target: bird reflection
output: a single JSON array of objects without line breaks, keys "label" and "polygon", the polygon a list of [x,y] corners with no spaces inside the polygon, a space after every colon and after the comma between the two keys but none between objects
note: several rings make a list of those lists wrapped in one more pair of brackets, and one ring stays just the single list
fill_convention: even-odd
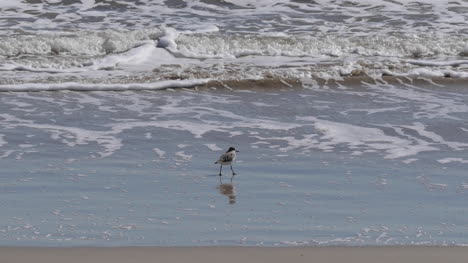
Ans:
[{"label": "bird reflection", "polygon": [[216,188],[218,189],[220,194],[227,196],[229,201],[229,204],[235,204],[236,202],[235,188],[232,182],[232,177],[231,179],[231,183],[227,183],[223,184],[221,180],[219,186]]}]

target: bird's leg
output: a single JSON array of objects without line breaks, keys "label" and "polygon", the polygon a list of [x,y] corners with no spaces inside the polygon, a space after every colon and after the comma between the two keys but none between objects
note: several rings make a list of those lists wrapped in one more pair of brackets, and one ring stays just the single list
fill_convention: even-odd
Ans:
[{"label": "bird's leg", "polygon": [[233,177],[235,175],[237,174],[233,171],[232,165],[230,165]]},{"label": "bird's leg", "polygon": [[222,169],[222,165],[220,165],[220,169],[219,176],[222,176],[222,172],[221,174]]}]

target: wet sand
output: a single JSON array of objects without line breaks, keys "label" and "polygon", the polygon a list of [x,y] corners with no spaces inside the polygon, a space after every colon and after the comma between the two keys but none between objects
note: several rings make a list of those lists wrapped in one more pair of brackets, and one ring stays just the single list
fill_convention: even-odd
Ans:
[{"label": "wet sand", "polygon": [[[375,85],[360,89],[314,88],[297,90],[291,89],[261,92],[248,92],[228,89],[200,92],[182,90],[154,92],[66,92],[4,93],[1,98],[0,164],[3,174],[0,178],[1,207],[5,212],[0,215],[0,246],[22,247],[26,246],[105,247],[147,246],[170,247],[195,246],[263,246],[270,247],[296,245],[324,246],[423,245],[467,245],[466,224],[468,185],[465,166],[468,147],[468,124],[467,91],[458,91],[449,87],[413,88]],[[238,174],[231,180],[230,167],[224,167],[223,178],[218,177],[219,167],[213,163],[231,145],[241,150],[233,168]]]},{"label": "wet sand", "polygon": [[30,262],[41,263],[57,263],[64,262],[71,263],[94,262],[106,263],[143,262],[199,262],[212,263],[221,262],[225,263],[234,262],[267,262],[271,263],[290,262],[325,262],[330,263],[339,262],[356,263],[361,262],[368,263],[372,262],[387,263],[401,262],[422,263],[451,262],[452,263],[468,261],[468,248],[460,247],[293,247],[270,248],[238,247],[182,247],[174,248],[152,247],[126,247],[104,248],[33,248],[11,247],[0,247],[0,262],[11,263],[26,263]]}]

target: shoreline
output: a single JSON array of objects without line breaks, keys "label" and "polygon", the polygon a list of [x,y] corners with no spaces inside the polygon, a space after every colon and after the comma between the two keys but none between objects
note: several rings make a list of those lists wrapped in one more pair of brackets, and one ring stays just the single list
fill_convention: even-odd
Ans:
[{"label": "shoreline", "polygon": [[88,262],[112,263],[137,262],[203,262],[210,263],[221,262],[225,263],[234,262],[265,262],[276,263],[289,261],[296,262],[324,262],[331,263],[345,262],[349,263],[368,262],[390,263],[397,262],[427,263],[446,262],[465,262],[468,257],[468,248],[463,247],[421,246],[372,246],[368,247],[74,247],[68,248],[46,247],[0,247],[0,258],[2,262],[12,263],[17,262],[54,263],[65,262],[69,263]]},{"label": "shoreline", "polygon": [[311,86],[321,87],[338,88],[343,86],[360,89],[362,88],[363,83],[372,84],[398,85],[420,87],[441,87],[448,86],[459,89],[465,89],[468,78],[457,77],[423,76],[384,75],[376,77],[365,75],[353,75],[341,76],[337,78],[331,78],[311,77],[305,82],[299,78],[268,77],[260,78],[224,79],[208,78],[190,79],[182,78],[153,80],[149,78],[144,81],[130,82],[112,82],[108,83],[92,82],[60,82],[54,83],[28,82],[11,84],[5,83],[0,83],[0,93],[7,92],[57,92],[62,91],[85,92],[100,92],[105,91],[109,92],[142,91],[171,91],[180,89],[191,90],[211,91],[219,89],[224,89],[236,91],[265,91],[269,92],[277,90],[288,89],[306,89]]}]

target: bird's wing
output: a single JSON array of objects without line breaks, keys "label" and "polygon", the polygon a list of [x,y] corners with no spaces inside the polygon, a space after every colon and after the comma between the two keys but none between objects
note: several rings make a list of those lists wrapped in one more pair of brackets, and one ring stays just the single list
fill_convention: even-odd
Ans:
[{"label": "bird's wing", "polygon": [[215,163],[216,164],[220,162],[223,162],[224,158],[223,160],[225,154],[222,154]]},{"label": "bird's wing", "polygon": [[230,154],[224,154],[220,157],[220,161],[222,159],[223,162],[229,162],[233,160],[233,156]]}]

